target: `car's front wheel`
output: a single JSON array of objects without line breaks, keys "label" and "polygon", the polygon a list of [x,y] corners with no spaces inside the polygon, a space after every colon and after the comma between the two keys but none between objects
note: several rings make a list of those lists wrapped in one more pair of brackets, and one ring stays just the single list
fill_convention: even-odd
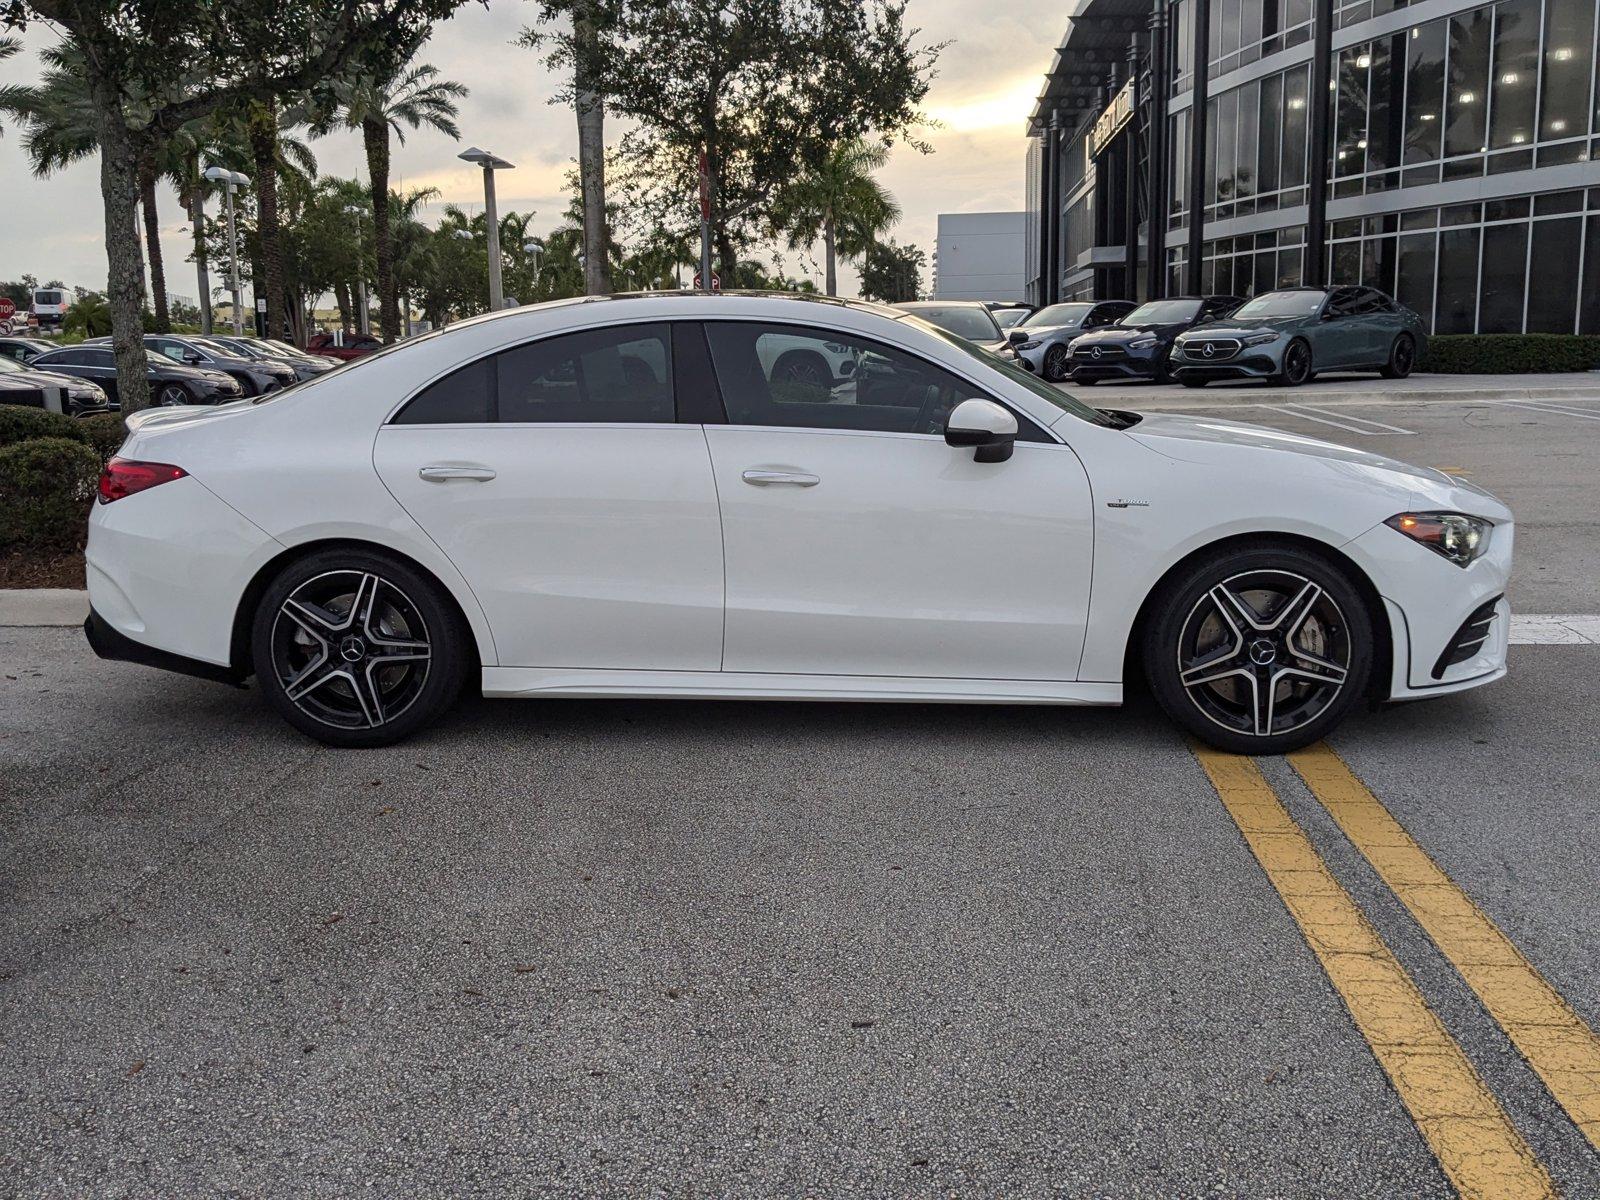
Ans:
[{"label": "car's front wheel", "polygon": [[1145,626],[1143,660],[1153,694],[1170,717],[1201,740],[1228,752],[1279,755],[1315,742],[1336,726],[1364,695],[1373,660],[1374,629],[1367,607],[1346,572],[1327,558],[1299,547],[1264,545],[1258,549],[1235,548],[1201,559],[1163,586]]},{"label": "car's front wheel", "polygon": [[1273,382],[1292,387],[1302,386],[1314,376],[1312,352],[1309,344],[1302,339],[1296,338],[1285,349],[1280,371]]},{"label": "car's front wheel", "polygon": [[190,399],[188,393],[182,385],[175,383],[169,383],[161,388],[157,396],[157,404],[161,406],[180,406],[190,404]]},{"label": "car's front wheel", "polygon": [[351,548],[321,551],[286,566],[266,588],[253,619],[252,648],[255,671],[269,702],[297,729],[331,746],[372,747],[396,742],[439,717],[458,697],[469,658],[468,634],[439,584],[405,563],[380,552]]},{"label": "car's front wheel", "polygon": [[1409,376],[1415,366],[1416,358],[1416,340],[1408,333],[1402,333],[1395,340],[1391,348],[1389,359],[1381,371],[1382,377],[1392,379],[1403,379]]},{"label": "car's front wheel", "polygon": [[1044,354],[1042,362],[1042,373],[1045,379],[1052,382],[1063,382],[1067,376],[1067,366],[1068,352],[1066,346],[1058,344],[1049,347]]}]

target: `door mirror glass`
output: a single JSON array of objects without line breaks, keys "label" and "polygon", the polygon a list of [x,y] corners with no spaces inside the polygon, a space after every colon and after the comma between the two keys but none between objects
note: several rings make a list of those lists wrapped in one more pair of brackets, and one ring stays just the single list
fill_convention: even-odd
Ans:
[{"label": "door mirror glass", "polygon": [[961,401],[950,413],[945,426],[945,440],[950,446],[975,447],[974,461],[994,464],[1011,458],[1019,429],[1016,417],[1007,409],[992,401],[974,398]]}]

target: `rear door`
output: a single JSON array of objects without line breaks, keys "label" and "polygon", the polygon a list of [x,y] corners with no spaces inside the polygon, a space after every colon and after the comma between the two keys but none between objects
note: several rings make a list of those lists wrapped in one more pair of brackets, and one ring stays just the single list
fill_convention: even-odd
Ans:
[{"label": "rear door", "polygon": [[723,580],[720,516],[704,434],[697,424],[677,423],[671,329],[656,322],[569,333],[511,348],[464,366],[425,387],[380,430],[375,447],[375,467],[395,498],[456,564],[486,611],[502,666],[715,671],[721,661]]},{"label": "rear door", "polygon": [[[1092,513],[1086,475],[1073,452],[1018,413],[1022,435],[1009,462],[986,464],[943,440],[944,418],[961,398],[987,397],[982,389],[924,359],[848,334],[773,323],[707,322],[706,328],[729,424],[706,426],[721,506],[727,582],[724,670],[741,672],[989,679],[1075,679],[1083,642],[1092,552]],[[798,380],[776,370],[775,347],[825,354],[831,343],[859,364],[846,378]]]}]

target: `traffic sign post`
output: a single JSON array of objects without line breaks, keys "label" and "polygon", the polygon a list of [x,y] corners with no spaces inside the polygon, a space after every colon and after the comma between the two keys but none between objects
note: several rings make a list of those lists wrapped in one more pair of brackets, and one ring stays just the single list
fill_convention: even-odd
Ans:
[{"label": "traffic sign post", "polygon": [[0,297],[0,323],[5,325],[8,330],[9,324],[17,311],[15,303],[8,297]]}]

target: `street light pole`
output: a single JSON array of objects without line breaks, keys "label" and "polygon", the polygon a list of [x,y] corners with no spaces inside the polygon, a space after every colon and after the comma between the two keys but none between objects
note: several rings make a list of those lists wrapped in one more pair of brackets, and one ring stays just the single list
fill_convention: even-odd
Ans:
[{"label": "street light pole", "polygon": [[471,147],[457,156],[461,159],[480,165],[483,171],[485,195],[485,210],[487,233],[488,278],[490,311],[498,311],[503,307],[502,270],[494,178],[495,170],[513,169],[514,164],[476,147]]},{"label": "street light pole", "polygon": [[225,201],[230,253],[230,285],[232,296],[232,323],[235,336],[242,336],[242,290],[239,272],[239,249],[235,217],[234,197],[235,187],[248,186],[251,180],[245,175],[216,166],[205,169],[204,176],[213,182],[223,182],[225,189]]}]

